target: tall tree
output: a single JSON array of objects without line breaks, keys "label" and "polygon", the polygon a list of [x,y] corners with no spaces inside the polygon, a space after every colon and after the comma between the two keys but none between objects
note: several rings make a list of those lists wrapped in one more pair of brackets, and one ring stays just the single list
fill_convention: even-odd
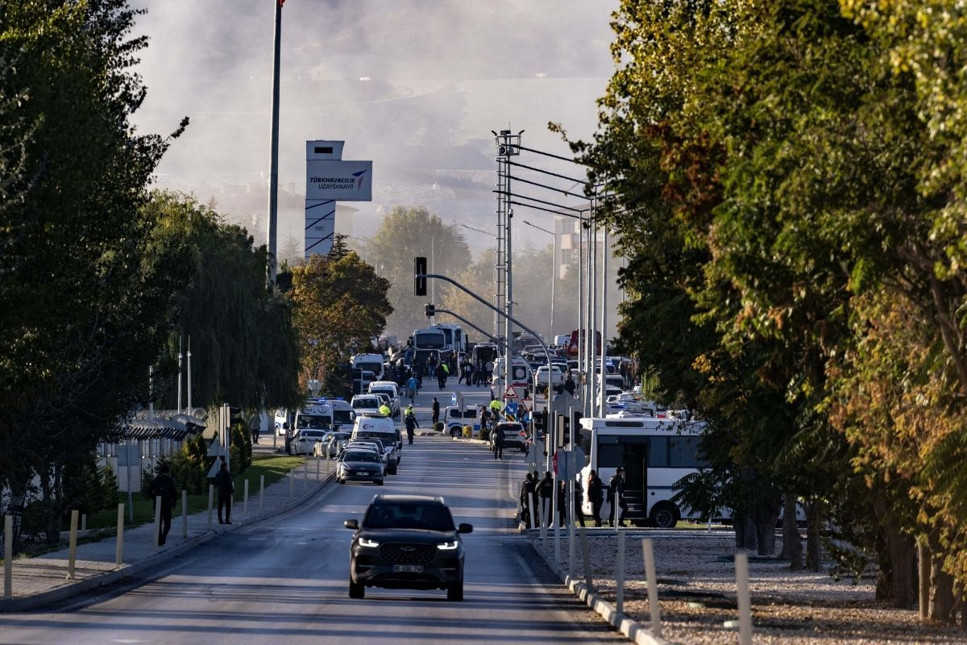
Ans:
[{"label": "tall tree", "polygon": [[147,200],[146,184],[171,139],[134,135],[128,120],[145,96],[137,76],[128,71],[146,40],[128,37],[137,14],[122,0],[59,1],[41,0],[0,0],[0,41],[13,66],[0,75],[2,99],[17,98],[17,118],[30,129],[30,137],[22,137],[22,128],[0,128],[0,151],[20,150],[11,158],[24,160],[20,182],[4,190],[18,199],[6,201],[0,211],[0,443],[0,484],[12,490],[11,506],[20,507],[30,493],[28,483],[39,474],[49,510],[47,528],[54,536],[62,509],[61,473],[65,464],[111,434],[115,421],[146,394],[148,366],[156,360],[170,321],[171,298],[182,277],[171,265],[145,260],[143,243],[155,222],[140,208]]},{"label": "tall tree", "polygon": [[[429,299],[413,296],[413,261],[416,256],[428,257],[429,271],[456,279],[471,262],[470,252],[463,238],[454,225],[446,224],[424,206],[411,208],[397,206],[386,214],[379,228],[367,245],[367,258],[381,276],[390,281],[389,300],[393,312],[387,320],[387,332],[402,342],[416,329],[427,325],[423,307]],[[431,280],[431,291],[441,303],[452,288],[443,281]]]},{"label": "tall tree", "polygon": [[375,341],[385,329],[387,318],[393,310],[386,295],[391,285],[388,280],[377,275],[373,267],[362,261],[356,253],[349,251],[337,258],[317,255],[312,255],[309,263],[293,268],[293,288],[289,295],[294,305],[294,321],[298,331],[302,355],[302,368],[300,374],[300,383],[305,393],[308,380],[318,380],[326,384],[329,394],[345,394],[332,391],[341,378],[339,369],[348,359],[351,354],[371,351]]}]

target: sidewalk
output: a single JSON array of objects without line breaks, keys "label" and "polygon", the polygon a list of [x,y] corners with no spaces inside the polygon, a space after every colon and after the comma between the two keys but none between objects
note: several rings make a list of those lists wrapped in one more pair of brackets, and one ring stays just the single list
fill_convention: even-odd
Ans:
[{"label": "sidewalk", "polygon": [[[237,490],[232,509],[232,525],[218,525],[216,509],[212,510],[210,523],[208,510],[185,517],[177,511],[183,507],[179,501],[166,544],[158,549],[155,545],[154,523],[126,529],[123,535],[123,557],[121,566],[116,564],[117,548],[116,530],[97,541],[77,545],[73,580],[68,580],[69,552],[67,548],[45,554],[41,557],[14,559],[12,566],[12,597],[0,596],[0,613],[23,612],[68,599],[74,595],[130,577],[142,575],[222,533],[230,532],[263,519],[281,514],[302,503],[321,489],[332,478],[326,474],[326,463],[322,461],[317,478],[314,460],[307,459],[308,469],[297,469],[284,478],[265,488],[260,505],[259,482],[250,483],[248,510],[246,515],[243,490]],[[79,531],[78,543],[84,535]]]}]

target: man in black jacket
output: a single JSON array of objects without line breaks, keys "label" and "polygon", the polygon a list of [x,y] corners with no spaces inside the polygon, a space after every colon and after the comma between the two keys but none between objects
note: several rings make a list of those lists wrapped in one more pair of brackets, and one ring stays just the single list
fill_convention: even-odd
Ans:
[{"label": "man in black jacket", "polygon": [[625,489],[623,476],[624,472],[620,466],[609,481],[608,492],[608,501],[610,505],[609,519],[611,526],[615,526],[616,506],[621,508],[621,510],[617,520],[619,524],[623,524],[628,506],[624,498]]},{"label": "man in black jacket", "polygon": [[[220,469],[214,479],[214,483],[218,496],[218,504],[217,508],[219,524],[232,524],[230,519],[232,500],[232,495],[234,491],[234,487],[231,474],[226,463],[222,462]],[[224,521],[223,518],[223,509],[224,511]]]},{"label": "man in black jacket", "polygon": [[177,491],[175,483],[169,472],[169,464],[161,462],[158,467],[158,474],[151,482],[146,492],[155,503],[160,496],[161,506],[159,534],[157,540],[159,546],[164,545],[172,524],[172,512],[177,500]]}]

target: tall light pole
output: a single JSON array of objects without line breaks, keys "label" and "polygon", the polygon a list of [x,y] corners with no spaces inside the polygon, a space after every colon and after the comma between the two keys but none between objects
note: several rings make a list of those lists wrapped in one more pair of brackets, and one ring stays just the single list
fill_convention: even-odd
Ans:
[{"label": "tall light pole", "polygon": [[280,71],[281,26],[282,8],[285,0],[277,0],[276,5],[274,40],[273,70],[272,119],[271,130],[270,165],[267,234],[268,258],[268,279],[270,286],[274,287],[276,282],[277,268],[276,262],[277,250],[278,192],[278,167]]},{"label": "tall light pole", "polygon": [[555,326],[554,318],[555,316],[555,296],[557,277],[558,279],[557,270],[558,240],[556,233],[542,227],[535,225],[528,221],[522,219],[522,223],[531,227],[549,234],[553,237],[553,242],[551,264],[551,295],[550,324],[551,336],[553,337]]}]

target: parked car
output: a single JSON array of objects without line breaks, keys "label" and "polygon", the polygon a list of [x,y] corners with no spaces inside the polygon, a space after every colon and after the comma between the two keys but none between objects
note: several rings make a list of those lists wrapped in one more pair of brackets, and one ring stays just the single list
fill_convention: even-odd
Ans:
[{"label": "parked car", "polygon": [[[526,451],[528,447],[528,436],[523,424],[516,422],[497,422],[494,433],[502,433],[504,438],[504,449],[509,449],[516,448],[522,452]],[[490,440],[491,447],[493,444],[493,436]]]},{"label": "parked car", "polygon": [[357,415],[366,413],[373,414],[378,414],[378,410],[382,402],[379,396],[372,394],[359,394],[352,397],[351,404]]},{"label": "parked car", "polygon": [[320,429],[304,429],[298,431],[292,438],[289,443],[289,454],[298,455],[302,454],[309,455],[314,454],[315,445],[322,442],[325,431]]},{"label": "parked car", "polygon": [[384,381],[375,381],[369,384],[369,393],[375,394],[384,393],[388,395],[390,399],[389,405],[392,412],[391,416],[395,418],[399,417],[401,411],[400,398],[400,391],[398,385],[395,381]]},{"label": "parked car", "polygon": [[315,457],[325,457],[334,458],[338,456],[347,442],[349,441],[350,436],[350,432],[346,431],[332,431],[325,435],[322,442],[316,444],[314,451]]},{"label": "parked car", "polygon": [[409,495],[376,495],[366,510],[361,523],[356,519],[345,520],[344,526],[355,531],[351,542],[349,584],[349,597],[358,599],[364,597],[366,587],[421,589],[446,589],[448,601],[462,601],[464,584],[464,548],[461,535],[472,532],[472,525],[463,523],[455,526],[450,510],[441,497]]},{"label": "parked car", "polygon": [[395,447],[384,444],[380,439],[374,438],[368,438],[364,440],[358,440],[352,439],[346,444],[345,449],[359,448],[361,447],[375,450],[380,457],[383,468],[383,472],[384,476],[388,474],[396,474],[398,465],[395,456]]},{"label": "parked car", "polygon": [[340,455],[336,469],[336,481],[340,484],[344,484],[349,481],[370,481],[376,485],[384,485],[383,466],[379,455],[375,450],[363,448],[347,449]]}]

